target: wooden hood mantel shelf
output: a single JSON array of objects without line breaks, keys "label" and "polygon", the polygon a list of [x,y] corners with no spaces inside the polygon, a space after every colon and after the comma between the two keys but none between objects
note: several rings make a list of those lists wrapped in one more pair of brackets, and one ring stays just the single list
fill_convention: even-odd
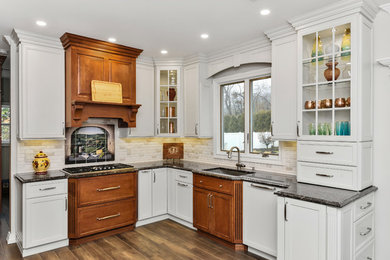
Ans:
[{"label": "wooden hood mantel shelf", "polygon": [[[136,127],[136,115],[141,105],[136,103],[136,59],[143,50],[89,38],[69,33],[66,33],[60,38],[65,50],[66,70],[66,127],[79,127],[89,118],[110,118],[119,119],[118,124],[119,127]],[[121,83],[122,87],[122,103],[98,102],[92,100],[91,87],[91,82],[94,80]]]}]

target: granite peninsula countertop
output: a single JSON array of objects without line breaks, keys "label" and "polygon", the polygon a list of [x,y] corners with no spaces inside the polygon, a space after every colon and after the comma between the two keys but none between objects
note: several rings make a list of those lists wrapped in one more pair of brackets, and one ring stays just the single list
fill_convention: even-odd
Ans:
[{"label": "granite peninsula countertop", "polygon": [[[133,172],[140,170],[144,170],[160,168],[170,168],[182,170],[191,171],[197,174],[232,180],[240,180],[282,188],[274,194],[279,196],[291,198],[325,205],[340,208],[345,206],[372,192],[376,191],[378,188],[374,186],[369,187],[359,192],[302,183],[297,183],[296,176],[285,174],[255,170],[252,173],[240,176],[235,176],[204,170],[205,169],[215,168],[219,167],[231,169],[236,169],[224,165],[212,164],[192,161],[182,160],[174,162],[163,160],[154,161],[139,163],[128,163],[134,166]],[[113,174],[128,173],[130,170],[119,170],[111,172],[98,172],[74,174],[69,174],[59,170],[50,170],[47,175],[36,175],[33,173],[28,173],[16,174],[15,177],[23,183],[70,178],[78,178],[100,176]],[[244,170],[247,171],[253,171],[249,168]]]}]

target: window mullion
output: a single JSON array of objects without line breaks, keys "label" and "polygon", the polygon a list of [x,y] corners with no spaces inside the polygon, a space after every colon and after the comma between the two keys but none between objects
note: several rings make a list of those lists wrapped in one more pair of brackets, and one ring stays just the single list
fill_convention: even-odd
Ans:
[{"label": "window mullion", "polygon": [[247,79],[245,81],[245,106],[245,125],[244,142],[244,146],[245,150],[244,153],[246,154],[250,154],[250,109],[250,81],[251,80]]}]

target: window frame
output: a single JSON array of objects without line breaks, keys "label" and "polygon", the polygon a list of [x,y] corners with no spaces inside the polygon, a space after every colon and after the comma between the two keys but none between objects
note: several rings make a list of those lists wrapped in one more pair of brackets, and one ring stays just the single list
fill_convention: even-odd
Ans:
[{"label": "window frame", "polygon": [[[244,108],[245,118],[244,147],[244,151],[241,152],[241,157],[243,161],[248,162],[268,164],[278,165],[282,165],[282,160],[283,154],[279,144],[279,156],[261,157],[255,153],[250,153],[250,146],[251,142],[250,131],[251,124],[250,123],[251,110],[250,89],[250,81],[253,80],[270,76],[272,81],[271,71],[271,67],[263,69],[240,73],[219,78],[213,80],[214,111],[214,141],[213,145],[214,149],[214,158],[229,160],[227,157],[226,151],[221,150],[222,133],[221,129],[222,125],[221,108],[221,102],[222,98],[221,93],[221,87],[224,85],[241,82],[244,82],[245,110]],[[271,94],[272,92],[272,84],[271,86]],[[271,113],[272,115],[272,108]]]}]

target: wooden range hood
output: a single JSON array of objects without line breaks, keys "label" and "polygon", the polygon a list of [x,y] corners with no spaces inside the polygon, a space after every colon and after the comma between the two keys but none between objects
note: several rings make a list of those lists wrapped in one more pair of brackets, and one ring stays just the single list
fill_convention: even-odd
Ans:
[{"label": "wooden range hood", "polygon": [[[136,59],[143,50],[93,39],[69,33],[66,33],[60,38],[65,50],[66,70],[66,127],[78,127],[89,118],[114,118],[119,119],[118,124],[119,127],[136,127],[136,114],[141,105],[136,103]],[[113,103],[92,101],[91,88],[91,80],[115,82],[122,84],[122,103]]]}]

